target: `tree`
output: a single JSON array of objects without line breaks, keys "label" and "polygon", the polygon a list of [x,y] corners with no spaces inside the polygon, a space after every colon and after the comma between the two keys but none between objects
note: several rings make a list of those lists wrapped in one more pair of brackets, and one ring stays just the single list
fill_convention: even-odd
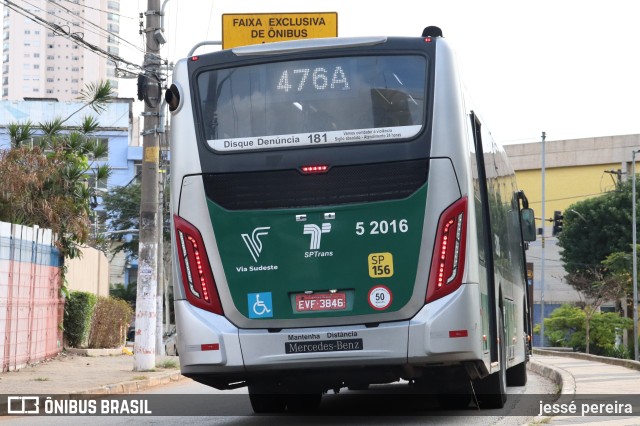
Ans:
[{"label": "tree", "polygon": [[585,306],[598,306],[604,301],[602,298],[618,301],[621,297],[626,297],[628,305],[631,291],[631,256],[630,249],[632,242],[631,230],[632,218],[632,182],[617,184],[616,190],[597,197],[575,203],[565,210],[564,215],[563,231],[558,238],[559,244],[562,249],[561,258],[567,271],[566,281],[584,295],[586,300]]},{"label": "tree", "polygon": [[[632,273],[633,265],[633,251],[631,246],[628,252],[616,252],[611,254],[603,261],[603,265],[607,268],[607,272],[614,276],[624,284],[625,292],[625,297],[623,301],[627,318],[633,320],[634,315],[633,296],[633,277]],[[623,310],[621,305],[620,310]]]},{"label": "tree", "polygon": [[88,106],[97,113],[102,112],[113,97],[110,82],[105,82],[89,85],[80,94],[84,105],[68,117],[60,118],[34,126],[31,122],[12,124],[8,128],[12,145],[10,149],[0,153],[0,220],[31,226],[35,225],[52,230],[56,237],[55,244],[64,258],[74,258],[80,256],[79,246],[89,241],[91,201],[96,196],[94,188],[86,186],[87,178],[106,179],[111,171],[107,165],[94,167],[94,160],[104,155],[106,150],[92,135],[98,127],[97,119],[86,115],[77,129],[65,126],[69,119]]},{"label": "tree", "polygon": [[615,252],[626,251],[631,244],[632,188],[630,182],[617,185],[616,191],[610,192],[598,197],[592,198],[570,205],[563,213],[563,229],[558,238],[558,244],[562,248],[561,258],[568,273],[572,273],[590,267],[601,267],[601,262],[609,255]]},{"label": "tree", "polygon": [[108,238],[112,242],[110,250],[113,256],[121,252],[126,253],[129,258],[137,258],[139,238],[135,232],[127,233],[121,231],[139,229],[140,208],[141,196],[141,184],[133,182],[125,186],[111,188],[108,193],[103,196],[103,204],[111,233]]},{"label": "tree", "polygon": [[[130,259],[137,259],[139,244],[139,240],[138,235],[134,232],[129,233],[120,231],[133,230],[137,230],[139,226],[141,195],[141,183],[133,182],[124,186],[112,188],[103,198],[103,203],[111,232],[109,239],[113,243],[110,250],[114,257],[117,253],[125,252]],[[168,191],[164,198],[163,209],[163,238],[168,243],[170,239],[169,198]]]},{"label": "tree", "polygon": [[626,286],[626,282],[613,274],[607,274],[604,267],[590,267],[567,275],[566,278],[567,283],[576,289],[581,295],[583,299],[582,303],[585,316],[585,347],[586,353],[590,353],[590,328],[592,319],[604,302],[608,300],[617,300],[625,295]]}]

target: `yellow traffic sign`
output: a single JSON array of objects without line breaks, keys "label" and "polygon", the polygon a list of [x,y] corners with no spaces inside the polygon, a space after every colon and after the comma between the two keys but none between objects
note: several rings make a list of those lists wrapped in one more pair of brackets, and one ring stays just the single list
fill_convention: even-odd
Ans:
[{"label": "yellow traffic sign", "polygon": [[266,13],[254,14],[222,14],[222,48],[227,49],[239,46],[265,43],[289,40],[330,37],[337,37],[337,12],[327,12],[323,13],[280,13],[270,14]]}]

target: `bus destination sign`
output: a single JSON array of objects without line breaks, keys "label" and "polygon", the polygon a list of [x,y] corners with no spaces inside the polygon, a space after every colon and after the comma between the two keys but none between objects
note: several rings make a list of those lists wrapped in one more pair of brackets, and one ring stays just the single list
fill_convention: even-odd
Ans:
[{"label": "bus destination sign", "polygon": [[227,49],[241,46],[290,40],[331,37],[337,37],[337,12],[326,12],[322,13],[313,13],[241,14],[222,14],[222,48]]}]

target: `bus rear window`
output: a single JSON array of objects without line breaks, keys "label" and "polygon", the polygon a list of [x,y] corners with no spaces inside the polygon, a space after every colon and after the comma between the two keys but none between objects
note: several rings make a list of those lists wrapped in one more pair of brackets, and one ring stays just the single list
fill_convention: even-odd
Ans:
[{"label": "bus rear window", "polygon": [[424,124],[426,91],[426,58],[416,55],[344,57],[270,63],[202,72],[197,79],[201,120],[207,144],[216,151],[233,151],[304,147],[365,142],[377,142],[408,139],[418,134]]}]

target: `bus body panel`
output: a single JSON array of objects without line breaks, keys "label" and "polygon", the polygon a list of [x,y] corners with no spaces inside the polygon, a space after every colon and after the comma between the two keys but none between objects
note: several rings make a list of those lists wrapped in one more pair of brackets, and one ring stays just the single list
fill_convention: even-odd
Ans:
[{"label": "bus body panel", "polygon": [[401,365],[406,363],[407,351],[407,321],[380,324],[376,327],[368,328],[363,325],[309,328],[284,329],[278,332],[270,332],[266,330],[240,330],[240,341],[247,370],[267,370],[272,369],[372,365]]},{"label": "bus body panel", "polygon": [[[415,312],[407,308],[413,294],[425,205],[426,187],[404,200],[308,208],[257,210],[243,212],[227,211],[210,202],[211,217],[218,242],[225,250],[221,254],[227,280],[233,300],[233,306],[225,310],[227,317],[241,328],[303,327],[322,321],[335,325],[354,322],[354,317],[374,316],[379,320],[384,316],[386,320],[404,319]],[[372,306],[366,294],[377,286],[386,286],[392,300],[382,306]],[[344,295],[345,299],[332,299],[333,307],[324,299],[313,299],[314,295],[326,296],[328,292]]]},{"label": "bus body panel", "polygon": [[176,324],[181,325],[179,332],[178,349],[182,371],[188,373],[233,371],[233,369],[244,373],[244,367],[241,348],[238,339],[238,329],[223,317],[192,306],[186,300],[175,301]]},{"label": "bus body panel", "polygon": [[447,363],[482,359],[482,338],[481,325],[477,315],[480,311],[478,286],[474,284],[464,284],[456,292],[435,301],[425,306],[410,322],[408,359],[415,363]]},{"label": "bus body panel", "polygon": [[[498,339],[488,317],[495,311],[494,324],[501,309],[505,322],[508,368],[526,361],[523,323],[526,290],[517,272],[522,260],[507,264],[501,261],[518,245],[513,232],[519,209],[508,209],[516,187],[504,153],[488,134],[483,137],[491,209],[500,211],[501,216],[493,218],[489,246],[498,266],[489,280],[483,259],[488,255],[476,240],[482,236],[480,205],[476,203],[478,182],[470,117],[453,54],[446,41],[439,38],[432,41],[437,46],[428,66],[432,73],[433,103],[424,130],[414,140],[385,147],[385,143],[218,154],[198,140],[202,133],[193,126],[197,111],[192,107],[194,88],[188,85],[193,75],[186,60],[179,61],[174,70],[174,80],[180,85],[182,99],[172,118],[172,173],[180,179],[172,179],[172,212],[196,227],[201,234],[225,316],[221,316],[190,305],[179,268],[174,261],[174,291],[181,368],[184,374],[220,376],[222,381],[212,381],[216,387],[224,387],[224,383],[241,382],[266,372],[285,375],[291,370],[337,371],[363,366],[398,369],[400,377],[413,378],[412,368],[474,364],[483,376],[500,368],[492,356],[489,343]],[[384,161],[385,149],[395,161],[424,159],[427,172],[426,184],[408,198],[378,202],[275,209],[236,210],[223,207],[208,196],[210,176],[216,173],[249,173],[264,170],[279,171],[308,164],[313,160],[341,166],[354,162],[375,163]],[[426,304],[427,283],[435,272],[431,270],[441,216],[455,201],[466,198],[466,249],[461,286],[452,293]],[[401,219],[407,210],[411,209],[411,231],[419,227],[419,233],[401,241],[392,254],[402,256],[401,246],[408,248],[411,260],[403,266],[401,284],[388,277],[366,277],[366,254],[387,253],[386,243],[354,249],[359,224],[367,228],[377,212],[386,221]],[[394,284],[404,287],[401,306],[394,305],[378,311],[363,307],[346,313],[292,313],[296,295],[312,290],[352,289],[361,299],[368,288],[383,287],[395,292]],[[345,259],[357,252],[358,274],[335,264],[322,270],[317,259],[292,259],[291,247],[309,243],[313,233],[294,221],[300,216],[311,217],[317,234],[324,238],[322,224],[332,220],[331,232],[351,235],[328,251],[344,250]],[[249,266],[262,266],[256,259],[275,255],[263,264],[279,266],[281,274],[267,279],[272,269],[249,272]],[[391,54],[386,41],[365,47],[366,54]],[[252,307],[265,313],[262,303],[268,295],[272,307],[287,314],[251,314]],[[237,60],[251,64],[263,60],[253,51]],[[284,265],[297,265],[301,270],[294,280]],[[307,273],[311,278],[309,287],[295,285]],[[221,52],[218,57],[232,65],[231,52]],[[306,45],[295,43],[287,56],[306,54],[293,48]],[[172,235],[174,260],[179,258],[176,237]],[[489,300],[489,285],[495,285],[495,299]],[[280,237],[275,246],[268,247],[268,238]],[[420,140],[429,149],[418,156]],[[282,253],[267,253],[275,247],[283,247]],[[334,47],[336,55],[341,55],[339,39]],[[277,235],[276,229],[286,229],[286,235]],[[268,62],[279,55],[270,53]]]}]

